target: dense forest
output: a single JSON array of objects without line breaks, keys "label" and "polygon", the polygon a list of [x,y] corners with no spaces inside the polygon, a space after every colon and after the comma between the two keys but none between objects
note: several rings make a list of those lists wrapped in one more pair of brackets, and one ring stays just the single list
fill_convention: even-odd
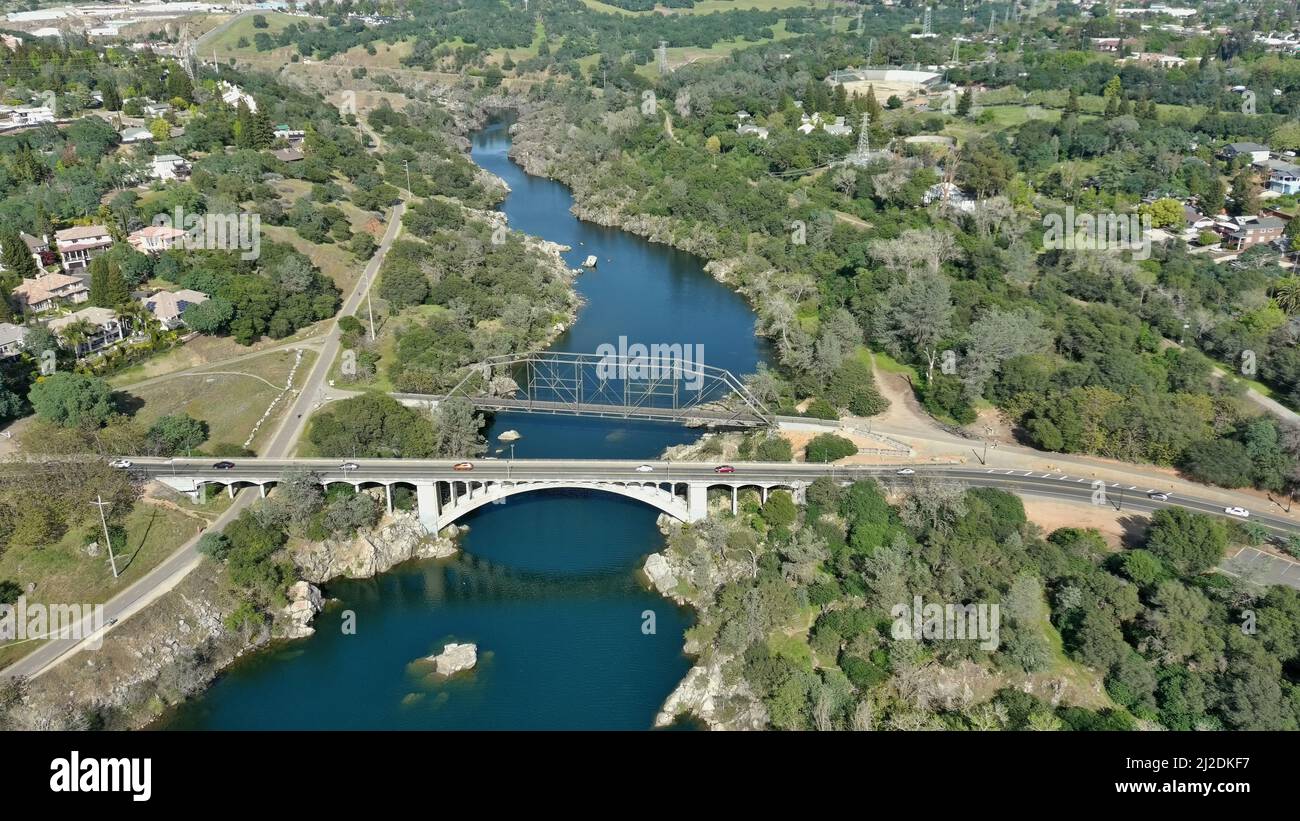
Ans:
[{"label": "dense forest", "polygon": [[[1074,253],[1042,248],[1042,216],[1072,206],[1081,211],[1136,211],[1153,197],[1194,196],[1211,213],[1217,201],[1242,211],[1250,190],[1213,150],[1235,115],[1207,110],[1199,118],[1163,113],[1115,74],[1094,88],[1089,74],[1074,75],[1059,92],[1060,116],[999,128],[988,125],[951,153],[899,148],[864,165],[825,166],[852,146],[852,139],[795,132],[801,113],[872,114],[873,146],[975,120],[975,114],[891,110],[869,95],[847,99],[816,80],[829,67],[853,62],[861,43],[838,38],[750,48],[706,69],[682,68],[661,83],[660,96],[690,104],[646,118],[635,86],[598,96],[579,85],[533,90],[541,105],[521,125],[517,153],[573,186],[584,214],[615,223],[651,220],[677,244],[722,263],[728,279],[758,307],[760,331],[776,341],[781,369],[756,381],[760,395],[782,402],[822,395],[853,350],[864,344],[916,368],[919,398],[937,419],[954,424],[974,423],[980,407],[996,406],[1038,448],[1178,466],[1202,481],[1279,490],[1295,484],[1300,432],[1264,415],[1242,396],[1246,385],[1232,378],[1248,350],[1259,368],[1253,374],[1283,400],[1300,404],[1299,305],[1275,251],[1260,246],[1230,264],[1217,263],[1176,240],[1157,245],[1147,260],[1120,253]],[[979,200],[969,211],[924,206],[924,195],[946,175]],[[744,109],[770,130],[766,141],[737,134],[735,112]],[[1287,101],[1300,96],[1300,71],[1269,73]],[[1259,114],[1250,128],[1287,138],[1291,130],[1279,115]],[[1089,93],[1097,96],[1095,114],[1076,102]],[[936,367],[949,351],[953,368]]]},{"label": "dense forest", "polygon": [[[699,666],[720,669],[726,695],[710,716],[720,726],[768,726],[780,729],[980,729],[984,730],[1295,729],[1300,726],[1300,689],[1289,674],[1300,660],[1300,593],[1287,587],[1261,588],[1204,572],[1219,561],[1228,542],[1252,537],[1202,514],[1176,509],[1156,513],[1143,545],[1116,554],[1096,531],[1068,528],[1045,534],[1028,521],[1018,497],[995,489],[966,489],[955,483],[929,482],[889,489],[867,480],[842,489],[825,477],[812,484],[802,510],[781,490],[761,502],[756,492],[743,493],[739,516],[719,515],[692,526],[672,525],[666,550],[676,583],[672,593],[700,608],[700,622],[688,632],[688,646],[700,651]],[[940,639],[904,634],[916,596],[925,602],[998,605],[997,631]],[[885,498],[890,490],[903,492],[895,505]]]}]

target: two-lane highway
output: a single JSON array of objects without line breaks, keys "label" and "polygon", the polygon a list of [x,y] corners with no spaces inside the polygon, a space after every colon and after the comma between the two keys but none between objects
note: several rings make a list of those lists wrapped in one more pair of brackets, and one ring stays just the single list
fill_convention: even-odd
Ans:
[{"label": "two-lane highway", "polygon": [[[1170,492],[1167,502],[1149,497],[1158,490],[1146,484],[1080,477],[1067,474],[945,465],[916,465],[905,468],[914,472],[900,476],[900,466],[848,466],[796,463],[733,462],[734,473],[719,473],[717,463],[619,460],[481,459],[472,462],[472,470],[454,470],[457,460],[383,459],[237,459],[232,469],[217,469],[212,460],[135,460],[132,469],[153,480],[176,476],[221,484],[274,482],[292,468],[317,473],[323,480],[380,484],[434,479],[468,481],[631,481],[648,483],[707,479],[719,485],[808,482],[822,475],[846,481],[864,477],[876,477],[901,487],[919,478],[955,480],[971,486],[1000,488],[1019,494],[1053,498],[1068,502],[1109,505],[1120,511],[1148,513],[1164,507],[1177,506],[1244,522],[1224,512],[1229,504],[1211,497]],[[1272,510],[1253,510],[1249,518],[1278,536],[1300,532],[1300,511],[1290,515],[1279,507]],[[1241,495],[1230,503],[1249,509],[1258,499]]]}]

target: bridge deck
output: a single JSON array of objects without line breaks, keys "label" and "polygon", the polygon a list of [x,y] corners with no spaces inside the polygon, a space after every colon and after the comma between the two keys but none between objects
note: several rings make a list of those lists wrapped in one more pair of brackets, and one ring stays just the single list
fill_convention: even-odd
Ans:
[{"label": "bridge deck", "polygon": [[[746,410],[731,411],[702,408],[683,409],[648,406],[625,406],[602,403],[555,401],[507,397],[471,396],[466,398],[477,408],[485,410],[522,412],[670,422],[679,422],[741,427],[754,427],[768,425],[767,420]],[[439,403],[451,397],[440,395],[400,393],[392,395],[400,401]]]}]

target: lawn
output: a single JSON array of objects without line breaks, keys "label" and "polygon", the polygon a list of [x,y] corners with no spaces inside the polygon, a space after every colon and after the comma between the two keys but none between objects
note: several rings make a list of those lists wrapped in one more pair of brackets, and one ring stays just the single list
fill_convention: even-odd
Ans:
[{"label": "lawn", "polygon": [[[263,57],[281,57],[286,60],[295,49],[292,45],[258,53],[253,43],[255,35],[260,32],[275,36],[291,24],[305,22],[302,18],[270,11],[258,13],[267,21],[267,27],[263,29],[255,28],[252,15],[234,21],[228,28],[217,35],[203,42],[202,47],[204,54],[208,56],[215,50],[220,55],[259,55]],[[242,48],[238,45],[240,38],[245,38],[250,45]],[[321,18],[312,18],[319,23]]]},{"label": "lawn", "polygon": [[[273,401],[280,396],[296,357],[295,351],[284,349],[228,365],[214,365],[203,371],[175,376],[129,390],[129,394],[139,403],[134,416],[146,425],[163,415],[183,413],[209,423],[208,447],[217,444],[243,445]],[[282,397],[271,415],[262,423],[249,447],[256,450],[266,441],[291,402]],[[295,376],[296,383],[306,376],[316,355],[314,351],[305,351]]]},{"label": "lawn", "polygon": [[[24,587],[34,581],[37,588],[27,596],[31,603],[90,604],[102,603],[159,564],[182,544],[197,533],[201,523],[198,519],[179,511],[141,502],[137,504],[122,524],[127,532],[126,551],[117,557],[120,576],[115,580],[107,554],[103,552],[97,523],[71,531],[56,544],[34,548],[11,547],[0,554],[0,578],[14,580]],[[0,647],[0,668],[40,646],[41,642],[33,641]],[[97,557],[88,557],[84,548],[93,532],[95,540],[101,543],[101,551]]]}]

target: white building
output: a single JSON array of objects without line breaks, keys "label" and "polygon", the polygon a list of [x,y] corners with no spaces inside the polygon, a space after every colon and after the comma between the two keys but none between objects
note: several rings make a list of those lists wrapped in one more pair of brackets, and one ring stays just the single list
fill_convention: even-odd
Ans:
[{"label": "white building", "polygon": [[64,270],[69,273],[87,268],[93,258],[107,250],[113,243],[111,234],[107,228],[101,225],[76,226],[55,233],[56,245]]},{"label": "white building", "polygon": [[256,113],[257,107],[255,99],[236,85],[225,81],[218,81],[218,90],[224,103],[236,109],[241,101],[246,105],[250,112]]},{"label": "white building", "polygon": [[188,177],[190,168],[185,159],[175,154],[163,154],[153,157],[151,165],[150,176],[161,181],[169,181]]}]

